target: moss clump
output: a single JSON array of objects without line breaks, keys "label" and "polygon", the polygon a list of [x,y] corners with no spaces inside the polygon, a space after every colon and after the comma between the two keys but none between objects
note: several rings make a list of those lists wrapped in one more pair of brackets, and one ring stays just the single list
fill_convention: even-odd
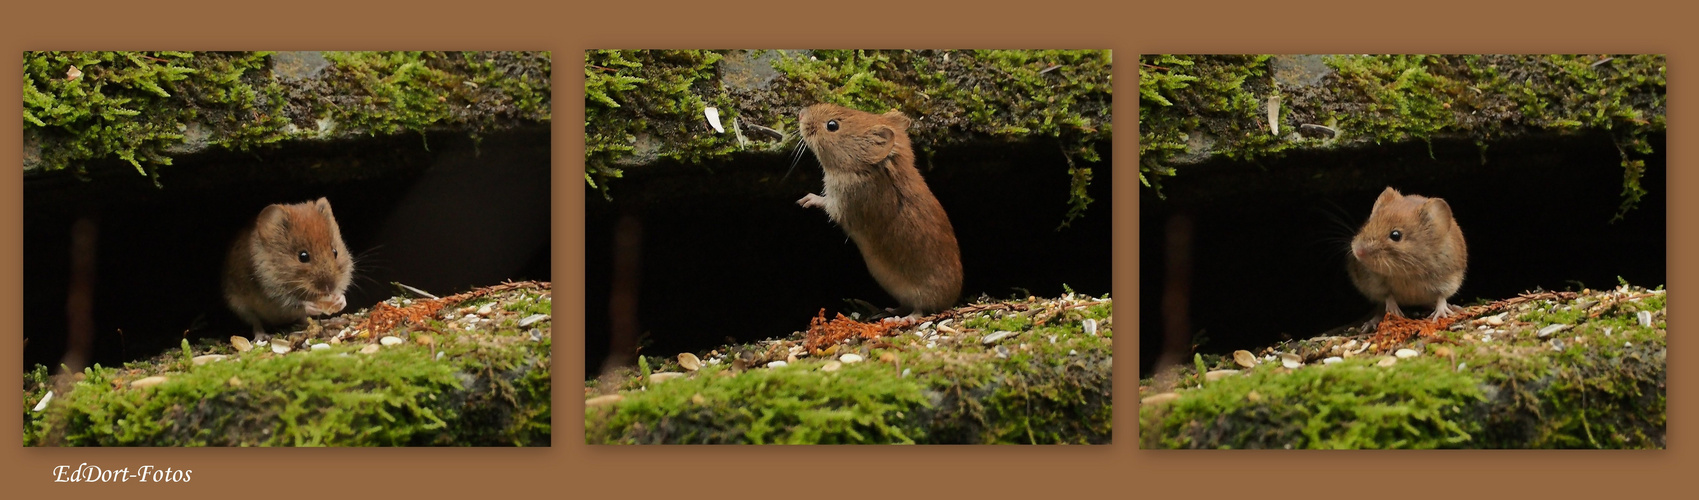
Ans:
[{"label": "moss clump", "polygon": [[[521,446],[549,445],[551,436],[550,321],[540,321],[521,329],[495,316],[477,323],[432,321],[432,325],[411,324],[386,333],[404,337],[406,342],[372,350],[380,333],[360,334],[350,325],[347,341],[296,338],[296,349],[280,356],[265,345],[244,353],[223,342],[191,346],[119,368],[96,366],[58,382],[61,390],[42,413],[26,407],[25,446],[400,446],[404,445]],[[549,304],[545,287],[498,292],[492,299],[503,306],[514,303]],[[54,383],[39,365],[25,384],[25,405],[35,404]],[[221,354],[225,359],[197,365],[190,358],[198,354]],[[155,375],[166,380],[154,386],[134,387],[134,382]],[[326,349],[309,349],[307,344],[337,342]],[[464,315],[457,307],[443,313],[459,318]]]},{"label": "moss clump", "polygon": [[[783,152],[782,141],[758,138],[745,145],[731,130],[741,123],[794,132],[797,109],[822,101],[880,113],[894,108],[918,119],[908,132],[924,165],[938,147],[988,140],[999,141],[1055,140],[1070,164],[1070,221],[1092,202],[1085,190],[1091,179],[1091,164],[1100,161],[1096,145],[1110,141],[1112,84],[1110,51],[1050,50],[1023,51],[1001,50],[967,51],[904,50],[900,51],[817,50],[778,52],[769,65],[777,73],[768,85],[734,88],[723,83],[725,52],[697,51],[591,51],[586,53],[587,184],[605,189],[607,180],[621,176],[620,165],[643,164],[657,157],[693,163],[722,158],[740,150]],[[716,106],[729,133],[715,135],[703,119],[703,106]],[[756,50],[755,59],[775,54]]]},{"label": "moss clump", "polygon": [[[1664,293],[1625,286],[1616,290],[1560,294],[1481,312],[1483,316],[1411,346],[1387,346],[1415,348],[1421,355],[1380,366],[1387,356],[1369,353],[1331,364],[1312,364],[1292,371],[1268,361],[1242,374],[1209,381],[1198,372],[1235,367],[1231,359],[1199,356],[1197,368],[1183,368],[1174,376],[1184,388],[1172,402],[1140,405],[1141,446],[1147,448],[1662,448],[1666,438]],[[1351,351],[1348,342],[1365,342],[1364,337],[1327,337],[1291,342],[1264,350],[1264,354],[1293,353],[1312,362]],[[1501,313],[1499,326],[1489,326],[1484,314]],[[1141,393],[1155,388],[1155,380],[1141,381]],[[1643,310],[1651,324],[1640,323]]]},{"label": "moss clump", "polygon": [[[1472,140],[1484,150],[1492,141],[1508,135],[1538,132],[1571,133],[1583,130],[1609,131],[1622,153],[1624,200],[1618,216],[1633,208],[1646,191],[1638,184],[1644,171],[1643,157],[1652,153],[1647,137],[1665,130],[1665,59],[1662,55],[1598,56],[1566,55],[1429,56],[1425,55],[1329,56],[1322,59],[1332,72],[1315,85],[1281,83],[1271,71],[1272,56],[1211,56],[1141,55],[1141,179],[1160,195],[1160,179],[1176,175],[1175,160],[1190,154],[1185,162],[1197,162],[1198,155],[1218,154],[1233,160],[1249,160],[1298,148],[1327,148],[1444,139]],[[1271,134],[1266,112],[1269,96],[1281,97],[1279,137]],[[1338,137],[1303,137],[1295,132],[1300,124],[1321,124],[1337,130]]]},{"label": "moss clump", "polygon": [[320,130],[319,120],[333,121],[344,133],[387,134],[437,127],[467,128],[474,134],[489,128],[549,120],[549,61],[547,52],[365,52],[327,53],[328,69],[304,82],[284,82],[273,74],[273,52],[28,52],[24,53],[23,112],[26,139],[39,148],[39,158],[31,147],[25,164],[33,170],[50,171],[69,169],[83,177],[92,162],[117,159],[158,181],[158,168],[172,163],[172,156],[211,145],[234,151],[250,151],[290,139],[326,136],[331,130]]},{"label": "moss clump", "polygon": [[100,52],[25,52],[23,66],[23,115],[26,131],[40,133],[42,170],[72,169],[80,175],[85,174],[87,161],[114,158],[127,162],[143,174],[157,178],[157,167],[170,164],[169,148],[181,143],[190,121],[215,120],[207,125],[234,128],[224,144],[242,149],[279,140],[279,133],[265,131],[282,126],[284,101],[278,99],[253,71],[264,66],[268,53]]},{"label": "moss clump", "polygon": [[331,62],[319,101],[325,114],[339,126],[368,134],[392,134],[404,131],[422,132],[433,127],[465,127],[475,133],[519,121],[547,122],[550,118],[549,96],[550,66],[549,53],[458,52],[327,52],[324,57]]},{"label": "moss clump", "polygon": [[[932,325],[906,327],[897,335],[831,346],[831,353],[807,353],[781,367],[766,368],[769,359],[752,353],[773,353],[781,360],[800,339],[795,337],[704,353],[705,368],[670,381],[650,382],[640,372],[590,386],[611,384],[624,397],[616,403],[586,407],[586,440],[590,443],[1109,443],[1113,410],[1111,400],[1112,305],[1108,299],[1066,298],[982,303],[958,309],[953,335]],[[647,357],[662,373],[680,370],[675,362]],[[1016,332],[988,345],[980,340],[1001,331]],[[1085,334],[1082,325],[1088,319],[1099,324],[1097,335]],[[847,364],[837,359],[851,352],[866,360]]]}]

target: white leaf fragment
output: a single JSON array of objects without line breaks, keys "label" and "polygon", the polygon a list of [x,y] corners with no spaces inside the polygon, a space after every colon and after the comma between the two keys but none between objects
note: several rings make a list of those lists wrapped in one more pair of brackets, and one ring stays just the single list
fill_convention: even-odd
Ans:
[{"label": "white leaf fragment", "polygon": [[724,133],[725,130],[720,121],[719,112],[716,107],[706,107],[703,112],[709,123],[717,133]]}]

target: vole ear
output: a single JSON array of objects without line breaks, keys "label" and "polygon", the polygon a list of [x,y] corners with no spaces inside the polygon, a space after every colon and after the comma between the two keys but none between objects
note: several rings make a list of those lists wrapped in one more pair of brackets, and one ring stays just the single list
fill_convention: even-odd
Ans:
[{"label": "vole ear", "polygon": [[1452,222],[1452,213],[1448,203],[1442,199],[1434,198],[1430,198],[1423,205],[1421,211],[1423,216],[1431,227],[1447,230]]},{"label": "vole ear", "polygon": [[330,205],[327,199],[323,197],[320,197],[314,203],[314,207],[325,216],[330,217],[333,215]]},{"label": "vole ear", "polygon": [[882,115],[884,119],[897,129],[906,131],[912,124],[912,120],[900,111],[894,109]]},{"label": "vole ear", "polygon": [[894,140],[895,132],[890,126],[883,124],[878,124],[869,128],[865,133],[868,140],[867,148],[862,152],[865,156],[858,158],[861,162],[868,164],[878,164],[890,156],[895,146]]},{"label": "vole ear", "polygon": [[1397,201],[1402,198],[1400,192],[1388,186],[1379,196],[1376,201],[1371,212],[1371,215],[1380,211],[1382,207]]},{"label": "vole ear", "polygon": [[289,221],[286,211],[282,205],[272,204],[263,209],[257,218],[256,223],[257,234],[271,234],[280,236],[289,232]]}]

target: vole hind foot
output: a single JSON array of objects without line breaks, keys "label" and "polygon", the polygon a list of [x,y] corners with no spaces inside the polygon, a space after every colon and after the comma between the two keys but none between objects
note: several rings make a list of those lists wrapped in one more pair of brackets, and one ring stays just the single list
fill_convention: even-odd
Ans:
[{"label": "vole hind foot", "polygon": [[825,208],[825,197],[819,195],[814,193],[810,193],[796,202],[797,204],[805,208]]},{"label": "vole hind foot", "polygon": [[1430,320],[1436,320],[1456,314],[1461,312],[1461,308],[1455,306],[1449,305],[1445,299],[1441,298],[1437,302],[1435,310],[1428,318]]}]

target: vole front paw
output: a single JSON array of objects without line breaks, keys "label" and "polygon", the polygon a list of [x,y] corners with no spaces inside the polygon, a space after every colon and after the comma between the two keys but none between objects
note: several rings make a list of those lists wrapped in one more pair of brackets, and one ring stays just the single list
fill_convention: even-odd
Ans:
[{"label": "vole front paw", "polygon": [[805,208],[824,208],[825,204],[825,197],[819,195],[814,193],[810,193],[796,202],[797,204]]}]

